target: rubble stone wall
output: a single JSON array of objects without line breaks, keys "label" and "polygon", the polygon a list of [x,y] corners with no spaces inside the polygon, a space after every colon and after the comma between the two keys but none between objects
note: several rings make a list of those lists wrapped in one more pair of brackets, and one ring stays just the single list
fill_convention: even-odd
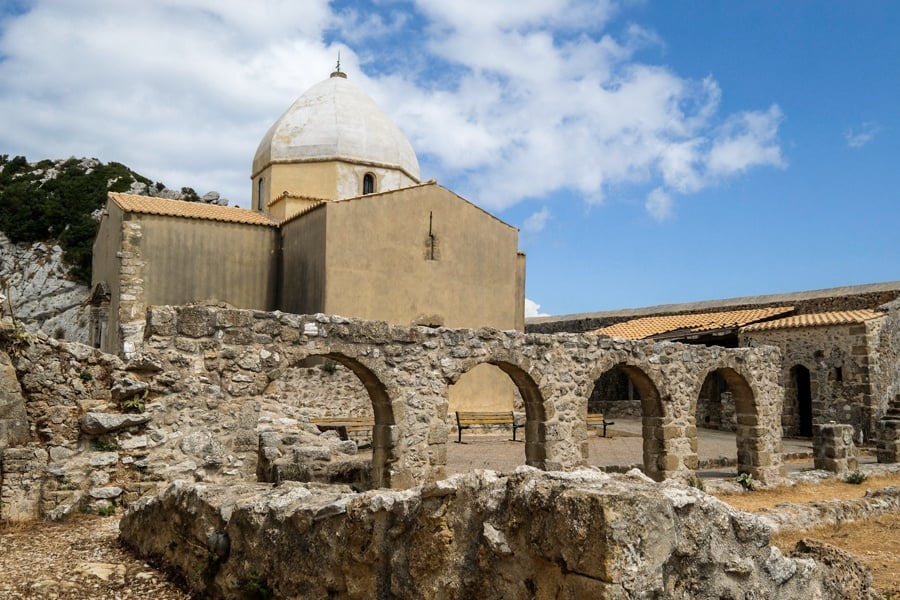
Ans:
[{"label": "rubble stone wall", "polygon": [[[256,480],[260,433],[294,431],[311,416],[369,414],[375,421],[370,444],[371,486],[406,488],[444,478],[449,433],[448,387],[478,364],[491,363],[506,372],[517,387],[526,416],[524,463],[545,470],[572,470],[587,464],[587,400],[598,376],[618,365],[639,388],[644,422],[644,470],[656,480],[685,475],[697,467],[695,408],[700,388],[708,373],[718,370],[736,391],[738,468],[763,481],[782,475],[780,429],[782,390],[777,379],[777,348],[727,349],[664,343],[629,342],[590,335],[565,334],[548,336],[509,331],[406,327],[320,315],[306,316],[201,306],[150,308],[141,350],[127,361],[79,344],[69,344],[37,333],[29,346],[9,355],[23,395],[29,430],[27,441],[13,444],[46,452],[45,471],[33,476],[41,503],[30,514],[61,516],[81,506],[125,505],[140,494],[173,479],[218,482]],[[342,366],[331,373],[324,363],[303,372],[311,357]],[[325,384],[334,386],[312,394],[310,388]]]},{"label": "rubble stone wall", "polygon": [[796,435],[801,431],[796,382],[792,370],[799,365],[809,370],[812,402],[812,425],[818,425],[830,422],[849,423],[862,428],[867,438],[877,430],[877,415],[874,409],[870,375],[871,353],[876,337],[872,329],[879,327],[881,319],[876,319],[866,324],[840,325],[746,332],[741,334],[741,344],[750,346],[767,345],[780,347],[784,362],[780,370],[781,383],[786,391],[782,421],[785,435]]}]

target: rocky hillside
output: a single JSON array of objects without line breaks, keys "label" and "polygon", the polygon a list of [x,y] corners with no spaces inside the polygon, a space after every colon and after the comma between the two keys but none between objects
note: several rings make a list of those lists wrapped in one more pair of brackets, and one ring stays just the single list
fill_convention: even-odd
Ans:
[{"label": "rocky hillside", "polygon": [[17,318],[56,337],[83,342],[87,340],[87,310],[85,306],[91,274],[91,251],[98,224],[99,215],[109,190],[176,199],[207,202],[226,205],[228,201],[211,192],[201,197],[192,188],[170,189],[139,174],[119,163],[106,163],[90,158],[28,162],[25,157],[0,155],[0,286],[10,300],[1,308],[4,315],[13,310]]}]

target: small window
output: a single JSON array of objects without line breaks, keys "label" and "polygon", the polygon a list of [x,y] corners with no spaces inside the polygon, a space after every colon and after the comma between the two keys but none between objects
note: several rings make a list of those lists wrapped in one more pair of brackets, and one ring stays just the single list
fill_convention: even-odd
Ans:
[{"label": "small window", "polygon": [[264,180],[261,176],[258,180],[258,187],[257,194],[258,192],[257,206],[257,210],[261,211],[263,210],[264,196]]},{"label": "small window", "polygon": [[375,176],[371,173],[366,173],[363,178],[363,189],[362,191],[363,195],[370,194],[375,192]]},{"label": "small window", "polygon": [[843,372],[842,367],[835,367],[834,373],[836,382],[843,382]]}]

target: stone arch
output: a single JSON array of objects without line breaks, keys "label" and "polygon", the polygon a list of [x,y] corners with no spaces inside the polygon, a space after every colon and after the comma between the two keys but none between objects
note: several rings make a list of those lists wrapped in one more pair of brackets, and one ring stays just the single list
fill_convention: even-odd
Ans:
[{"label": "stone arch", "polygon": [[526,415],[525,436],[525,444],[526,464],[534,467],[544,469],[547,457],[546,438],[546,422],[548,416],[543,395],[534,379],[524,369],[517,365],[503,360],[492,359],[485,362],[495,366],[508,375],[513,382],[522,399]]},{"label": "stone arch", "polygon": [[[737,456],[737,473],[748,473],[752,476],[764,481],[779,473],[781,463],[780,448],[780,418],[775,418],[774,411],[761,412],[758,395],[753,386],[753,379],[740,371],[738,366],[724,364],[712,366],[704,372],[692,397],[691,420],[695,420],[697,401],[703,381],[712,373],[720,375],[726,382],[734,400],[735,426],[735,440]],[[696,439],[692,443],[696,449]],[[692,428],[696,436],[696,427]]]},{"label": "stone arch", "polygon": [[347,368],[357,376],[367,391],[372,402],[374,417],[374,425],[372,435],[372,480],[374,488],[391,487],[391,465],[397,461],[394,443],[393,431],[396,424],[392,402],[385,385],[373,371],[357,360],[341,353],[335,352],[323,353],[324,357],[335,361]]},{"label": "stone arch", "polygon": [[733,431],[736,426],[733,394],[727,381],[717,369],[708,373],[702,383],[696,399],[696,408],[693,412],[697,427],[716,430],[726,430]]},{"label": "stone arch", "polygon": [[[292,366],[303,366],[303,364],[315,364],[317,359],[338,363],[353,373],[362,385],[371,403],[374,422],[372,433],[372,451],[371,480],[373,488],[381,488],[392,487],[393,466],[398,462],[398,450],[395,445],[393,432],[396,422],[392,401],[385,385],[372,369],[350,355],[327,348],[320,348],[298,357],[292,362]],[[349,417],[349,409],[344,411],[338,410],[333,412]]]},{"label": "stone arch", "polygon": [[[644,472],[649,476],[657,480],[662,480],[670,465],[669,450],[663,430],[665,419],[665,412],[658,386],[643,368],[625,361],[621,361],[592,375],[594,387],[609,373],[617,372],[626,377],[633,387],[640,406],[643,445],[642,456]],[[594,396],[593,389],[590,397]]]},{"label": "stone arch", "polygon": [[544,397],[539,386],[529,374],[528,370],[508,357],[490,357],[483,360],[467,362],[463,364],[459,374],[454,381],[481,365],[492,365],[507,375],[514,385],[523,404],[526,419],[525,428],[525,456],[527,465],[542,469],[546,466],[547,455],[546,442],[546,421],[549,416]]}]

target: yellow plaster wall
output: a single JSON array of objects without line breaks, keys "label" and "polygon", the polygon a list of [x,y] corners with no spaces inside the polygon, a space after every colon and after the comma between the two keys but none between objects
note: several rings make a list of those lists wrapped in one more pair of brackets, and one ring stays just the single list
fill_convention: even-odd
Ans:
[{"label": "yellow plaster wall", "polygon": [[325,311],[324,302],[326,282],[326,264],[325,259],[327,243],[327,204],[311,211],[300,218],[285,223],[282,227],[282,236],[283,256],[281,268],[281,289],[279,303],[280,310],[297,314],[312,314]]},{"label": "yellow plaster wall", "polygon": [[[264,177],[264,207],[285,192],[296,195],[328,200],[346,199],[362,195],[362,179],[367,172],[376,176],[376,192],[406,187],[418,183],[400,170],[373,165],[336,160],[337,161],[319,161],[282,164],[271,164],[252,179],[252,207],[256,210],[258,199],[258,179]],[[277,203],[269,214],[276,218],[283,219],[297,213],[290,208],[279,207]]]},{"label": "yellow plaster wall", "polygon": [[[500,329],[513,329],[524,320],[517,313],[518,297],[523,294],[517,243],[518,231],[438,185],[426,185],[349,201],[328,204],[327,278],[324,311],[330,313],[403,324],[418,323],[459,327],[491,326]],[[435,260],[429,260],[429,217],[436,241]]]},{"label": "yellow plaster wall", "polygon": [[208,300],[218,300],[228,302],[236,307],[272,310],[276,309],[277,228],[150,215],[140,215],[143,233],[140,251],[145,262],[144,273],[147,305],[178,304]]}]

